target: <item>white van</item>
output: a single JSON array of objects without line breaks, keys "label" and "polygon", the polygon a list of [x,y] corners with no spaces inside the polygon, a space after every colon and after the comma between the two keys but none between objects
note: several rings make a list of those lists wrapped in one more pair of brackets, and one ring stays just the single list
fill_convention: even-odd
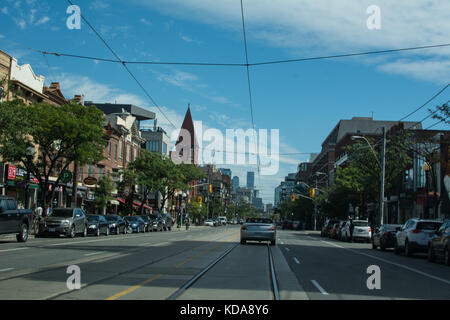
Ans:
[{"label": "white van", "polygon": [[222,225],[226,225],[227,224],[227,220],[226,216],[219,216],[218,218]]}]

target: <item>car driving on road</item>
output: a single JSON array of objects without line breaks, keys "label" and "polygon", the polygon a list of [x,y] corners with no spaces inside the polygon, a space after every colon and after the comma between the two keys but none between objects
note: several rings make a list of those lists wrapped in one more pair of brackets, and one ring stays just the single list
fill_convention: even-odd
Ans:
[{"label": "car driving on road", "polygon": [[272,219],[268,218],[248,218],[246,222],[242,225],[240,235],[240,240],[241,244],[245,244],[249,240],[260,241],[258,242],[265,241],[270,241],[270,245],[275,245],[276,241],[276,227]]}]

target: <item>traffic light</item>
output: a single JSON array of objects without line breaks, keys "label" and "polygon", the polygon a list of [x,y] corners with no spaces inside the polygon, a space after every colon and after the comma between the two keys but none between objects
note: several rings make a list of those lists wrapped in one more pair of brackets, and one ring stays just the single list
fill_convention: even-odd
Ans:
[{"label": "traffic light", "polygon": [[294,202],[295,202],[296,198],[294,193],[292,193],[291,196],[291,201]]},{"label": "traffic light", "polygon": [[310,198],[316,199],[315,198],[315,188],[311,188],[310,191]]},{"label": "traffic light", "polygon": [[209,184],[208,188],[208,192],[211,193],[212,193],[212,184]]}]

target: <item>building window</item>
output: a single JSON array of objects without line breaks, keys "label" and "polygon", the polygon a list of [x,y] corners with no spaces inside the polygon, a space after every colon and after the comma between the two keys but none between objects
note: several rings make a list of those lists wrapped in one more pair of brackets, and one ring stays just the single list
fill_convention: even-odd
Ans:
[{"label": "building window", "polygon": [[137,153],[138,149],[136,148],[134,148],[134,160],[138,159],[137,158]]},{"label": "building window", "polygon": [[112,142],[108,141],[108,158],[112,157],[111,156],[111,143]]},{"label": "building window", "polygon": [[92,177],[95,176],[95,166],[90,164],[89,163],[87,170],[88,168],[87,175],[88,173],[88,177]]},{"label": "building window", "polygon": [[130,146],[128,143],[126,146],[126,161],[129,162],[130,162],[131,151]]},{"label": "building window", "polygon": [[117,144],[115,144],[114,147],[114,159],[117,160],[118,148]]},{"label": "building window", "polygon": [[123,151],[122,144],[122,140],[119,140],[119,159],[122,159],[123,157],[123,156],[122,149]]},{"label": "building window", "polygon": [[162,145],[162,152],[163,154],[167,154],[167,144],[163,142]]},{"label": "building window", "polygon": [[98,179],[101,179],[103,176],[105,171],[105,167],[103,166],[99,166],[101,165],[97,166],[97,169]]},{"label": "building window", "polygon": [[146,148],[150,151],[153,152],[159,152],[160,150],[159,145],[159,141],[148,141],[147,144]]}]

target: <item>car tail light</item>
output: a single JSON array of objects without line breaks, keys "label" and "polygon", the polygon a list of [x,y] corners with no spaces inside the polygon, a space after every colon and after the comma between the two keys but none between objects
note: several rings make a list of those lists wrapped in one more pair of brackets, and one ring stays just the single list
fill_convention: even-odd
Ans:
[{"label": "car tail light", "polygon": [[373,232],[372,231],[370,226],[369,229],[369,233]]},{"label": "car tail light", "polygon": [[247,230],[247,227],[246,226],[242,226],[241,229],[242,230]]},{"label": "car tail light", "polygon": [[421,230],[420,229],[417,229],[410,231],[415,234],[421,233]]},{"label": "car tail light", "polygon": [[275,230],[275,226],[273,226],[268,230]]}]

